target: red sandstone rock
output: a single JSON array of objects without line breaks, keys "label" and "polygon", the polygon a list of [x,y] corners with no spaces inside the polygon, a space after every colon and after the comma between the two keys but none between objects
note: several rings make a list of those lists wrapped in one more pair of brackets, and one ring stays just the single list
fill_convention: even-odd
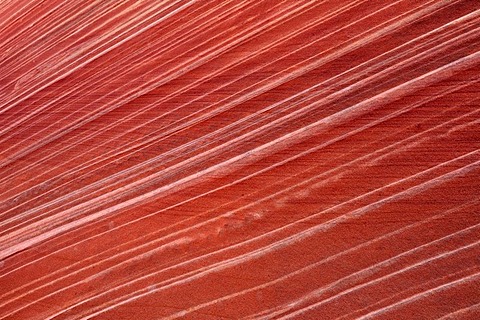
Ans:
[{"label": "red sandstone rock", "polygon": [[13,0],[0,3],[0,319],[176,319],[292,319],[480,319],[480,107],[480,5],[479,1],[372,0],[316,1],[213,1]]}]

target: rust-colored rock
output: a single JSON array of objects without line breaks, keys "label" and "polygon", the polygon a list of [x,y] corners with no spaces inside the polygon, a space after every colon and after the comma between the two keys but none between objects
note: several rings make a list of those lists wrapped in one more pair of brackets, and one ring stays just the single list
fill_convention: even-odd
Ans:
[{"label": "rust-colored rock", "polygon": [[423,0],[263,1],[14,0],[0,3],[0,319],[372,319],[480,319],[480,1]]}]

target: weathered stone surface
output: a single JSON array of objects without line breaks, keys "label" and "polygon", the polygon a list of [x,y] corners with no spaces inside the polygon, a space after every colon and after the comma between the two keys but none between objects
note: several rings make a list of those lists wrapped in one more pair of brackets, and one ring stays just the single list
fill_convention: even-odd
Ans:
[{"label": "weathered stone surface", "polygon": [[15,0],[0,2],[0,318],[5,319],[172,319],[179,318],[202,319],[391,319],[480,319],[480,121],[480,1],[423,0],[261,1]]}]

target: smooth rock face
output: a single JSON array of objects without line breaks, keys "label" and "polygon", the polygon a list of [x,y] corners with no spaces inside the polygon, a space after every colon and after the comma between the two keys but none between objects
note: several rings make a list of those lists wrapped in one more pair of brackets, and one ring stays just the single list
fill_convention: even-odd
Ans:
[{"label": "smooth rock face", "polygon": [[480,1],[447,0],[325,0],[163,1],[153,0],[8,0],[0,2],[0,319],[368,319],[480,319]]}]

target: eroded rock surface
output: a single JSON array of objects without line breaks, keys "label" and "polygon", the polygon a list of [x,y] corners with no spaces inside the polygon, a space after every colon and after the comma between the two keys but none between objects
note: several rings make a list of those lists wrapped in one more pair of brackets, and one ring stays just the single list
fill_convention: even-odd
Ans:
[{"label": "eroded rock surface", "polygon": [[0,319],[160,319],[437,319],[480,319],[480,107],[480,1],[394,0],[260,1],[14,0],[0,2]]}]

